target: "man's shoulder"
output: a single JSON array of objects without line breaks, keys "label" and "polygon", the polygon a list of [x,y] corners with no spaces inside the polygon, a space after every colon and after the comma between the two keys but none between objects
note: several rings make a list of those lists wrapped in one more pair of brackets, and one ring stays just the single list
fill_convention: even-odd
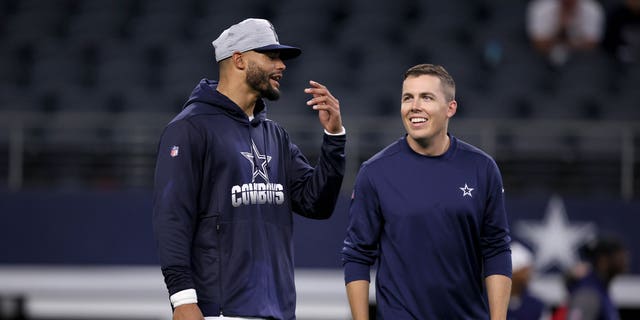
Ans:
[{"label": "man's shoulder", "polygon": [[273,120],[265,117],[265,118],[261,120],[261,125],[264,126],[267,130],[267,132],[276,133],[277,135],[278,136],[288,140],[290,138],[288,130],[282,125],[276,121]]},{"label": "man's shoulder", "polygon": [[286,129],[276,121],[273,120],[265,117],[263,121],[262,122],[264,126],[270,127],[275,129],[285,131],[286,133]]},{"label": "man's shoulder", "polygon": [[173,118],[170,123],[182,120],[188,120],[195,117],[205,115],[212,115],[223,114],[224,111],[212,105],[199,102],[194,102],[184,107],[182,111]]},{"label": "man's shoulder", "polygon": [[199,102],[195,102],[188,105],[179,113],[170,120],[166,127],[186,126],[196,128],[205,128],[209,126],[208,123],[215,120],[218,116],[224,115],[224,111],[215,106]]},{"label": "man's shoulder", "polygon": [[402,150],[401,145],[403,139],[399,139],[385,147],[363,163],[363,167],[375,165],[379,164],[384,163],[392,157],[397,154]]},{"label": "man's shoulder", "polygon": [[461,156],[474,158],[480,160],[486,160],[494,162],[494,158],[481,149],[465,141],[456,138],[457,148]]}]

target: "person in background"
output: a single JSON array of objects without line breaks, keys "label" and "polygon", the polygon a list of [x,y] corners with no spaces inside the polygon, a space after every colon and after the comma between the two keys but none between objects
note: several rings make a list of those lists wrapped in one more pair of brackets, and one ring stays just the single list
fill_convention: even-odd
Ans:
[{"label": "person in background", "polygon": [[370,267],[377,262],[376,298],[378,319],[490,319],[505,319],[511,286],[510,234],[504,203],[504,192],[501,175],[495,162],[489,155],[448,133],[448,121],[456,114],[455,83],[451,76],[441,65],[421,64],[410,68],[405,73],[400,100],[400,115],[407,134],[362,164],[356,180],[349,211],[349,220],[342,256],[347,294],[354,320],[369,320],[369,297]]},{"label": "person in background", "polygon": [[535,49],[546,56],[552,64],[557,66],[565,64],[573,52],[590,50],[596,48],[603,37],[605,22],[605,14],[601,5],[596,0],[533,0],[528,4],[526,16],[527,32]]},{"label": "person in background", "polygon": [[623,0],[608,13],[606,32],[604,42],[605,48],[620,62],[626,64],[636,63],[640,62],[640,0]]},{"label": "person in background", "polygon": [[[589,263],[581,259],[562,272],[562,278],[563,284],[567,292],[571,292],[575,286],[577,282],[583,278],[591,271],[591,267]],[[568,301],[569,297],[566,297],[554,310],[551,317],[551,320],[568,320]]]},{"label": "person in background", "polygon": [[515,241],[511,243],[512,270],[512,287],[507,318],[509,320],[544,320],[549,319],[550,313],[548,308],[543,301],[533,295],[529,292],[528,288],[533,270],[533,255],[531,251],[521,243]]},{"label": "person in background", "polygon": [[231,319],[295,319],[296,295],[294,282],[293,235],[293,212],[312,219],[328,219],[334,210],[345,170],[345,130],[342,125],[339,102],[323,84],[312,81],[306,91],[311,97],[307,105],[318,112],[318,119],[324,130],[320,156],[315,167],[311,166],[285,130],[277,123],[266,118],[266,100],[277,100],[280,95],[280,85],[285,69],[285,61],[301,54],[300,48],[281,45],[272,23],[263,19],[246,19],[224,31],[213,43],[216,60],[219,64],[219,81],[203,79],[194,89],[182,112],[168,124],[161,136],[158,151],[153,201],[153,226],[162,271],[174,312],[174,320]]},{"label": "person in background", "polygon": [[617,238],[605,236],[601,236],[586,244],[582,249],[582,254],[584,258],[590,265],[590,269],[585,276],[571,284],[569,289],[568,315],[567,320],[620,320],[617,308],[612,300],[609,292],[609,288],[612,280],[618,275],[627,271],[628,267],[628,251],[621,241]]}]

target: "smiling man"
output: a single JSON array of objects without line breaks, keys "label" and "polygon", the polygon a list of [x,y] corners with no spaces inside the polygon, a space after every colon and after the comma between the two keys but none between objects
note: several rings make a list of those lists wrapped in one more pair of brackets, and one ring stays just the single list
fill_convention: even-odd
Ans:
[{"label": "smiling man", "polygon": [[305,92],[312,96],[306,104],[318,112],[318,119],[325,132],[320,155],[316,166],[312,167],[282,127],[266,118],[266,105],[263,99],[276,100],[280,95],[280,84],[286,67],[284,61],[298,56],[302,51],[295,47],[281,45],[271,23],[262,19],[247,19],[226,29],[213,43],[216,60],[219,64],[219,81],[204,79],[194,89],[182,112],[167,125],[160,139],[155,176],[153,224],[162,271],[174,311],[173,320],[232,319],[295,319],[296,294],[294,280],[293,245],[293,212],[314,219],[329,219],[334,209],[343,177],[345,164],[344,149],[346,138],[341,119],[339,102],[324,85],[311,81]]},{"label": "smiling man", "polygon": [[501,176],[495,161],[482,151],[448,134],[448,120],[456,114],[455,82],[442,66],[423,64],[410,68],[405,74],[401,98],[401,117],[406,131],[406,135],[363,163],[357,177],[349,213],[349,223],[342,253],[347,293],[354,320],[368,320],[369,274],[371,265],[378,261],[376,284],[377,319],[505,319],[511,284],[510,236],[504,204],[504,196]]}]

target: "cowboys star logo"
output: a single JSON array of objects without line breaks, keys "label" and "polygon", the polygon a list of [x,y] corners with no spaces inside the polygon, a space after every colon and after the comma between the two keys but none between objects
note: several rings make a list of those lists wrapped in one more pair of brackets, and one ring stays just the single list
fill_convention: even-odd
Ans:
[{"label": "cowboys star logo", "polygon": [[260,154],[253,140],[252,141],[252,152],[240,152],[247,160],[251,162],[252,167],[253,171],[252,176],[252,182],[255,182],[255,178],[259,176],[263,178],[266,183],[269,183],[269,180],[267,168],[268,163],[271,161],[272,157],[270,156]]},{"label": "cowboys star logo", "polygon": [[474,188],[471,188],[465,183],[464,187],[460,187],[459,189],[463,192],[462,196],[464,197],[466,196],[473,197],[472,194],[472,190],[473,192]]}]

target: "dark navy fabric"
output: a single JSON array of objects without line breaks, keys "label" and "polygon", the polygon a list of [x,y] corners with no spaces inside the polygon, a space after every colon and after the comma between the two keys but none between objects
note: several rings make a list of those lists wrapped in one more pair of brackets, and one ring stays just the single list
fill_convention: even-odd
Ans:
[{"label": "dark navy fabric", "polygon": [[447,152],[440,156],[428,157],[412,152],[404,137],[390,145],[362,165],[357,178],[349,214],[349,225],[342,253],[346,282],[369,279],[370,266],[377,262],[376,293],[379,319],[488,319],[488,309],[483,282],[484,277],[496,274],[511,276],[510,236],[505,209],[501,175],[494,161],[480,150],[451,136],[451,143]]},{"label": "dark navy fabric", "polygon": [[314,219],[330,218],[336,203],[344,172],[345,160],[344,156],[345,136],[324,136],[320,157],[315,168],[311,166],[296,145],[292,143],[286,131],[274,122],[266,119],[265,104],[259,99],[253,121],[234,103],[216,90],[217,82],[204,79],[195,89],[184,110],[172,120],[164,130],[159,144],[153,201],[154,206],[153,223],[161,266],[170,295],[188,288],[196,289],[199,305],[205,316],[223,315],[283,319],[294,319],[296,295],[294,286],[293,231],[293,212]]},{"label": "dark navy fabric", "polygon": [[[532,295],[526,290],[518,299],[517,304],[514,304],[515,301],[512,301],[510,303],[507,315],[507,320],[537,320],[544,319],[542,316],[546,314],[547,310],[546,306],[543,301]],[[513,300],[514,297],[510,298]]]}]

